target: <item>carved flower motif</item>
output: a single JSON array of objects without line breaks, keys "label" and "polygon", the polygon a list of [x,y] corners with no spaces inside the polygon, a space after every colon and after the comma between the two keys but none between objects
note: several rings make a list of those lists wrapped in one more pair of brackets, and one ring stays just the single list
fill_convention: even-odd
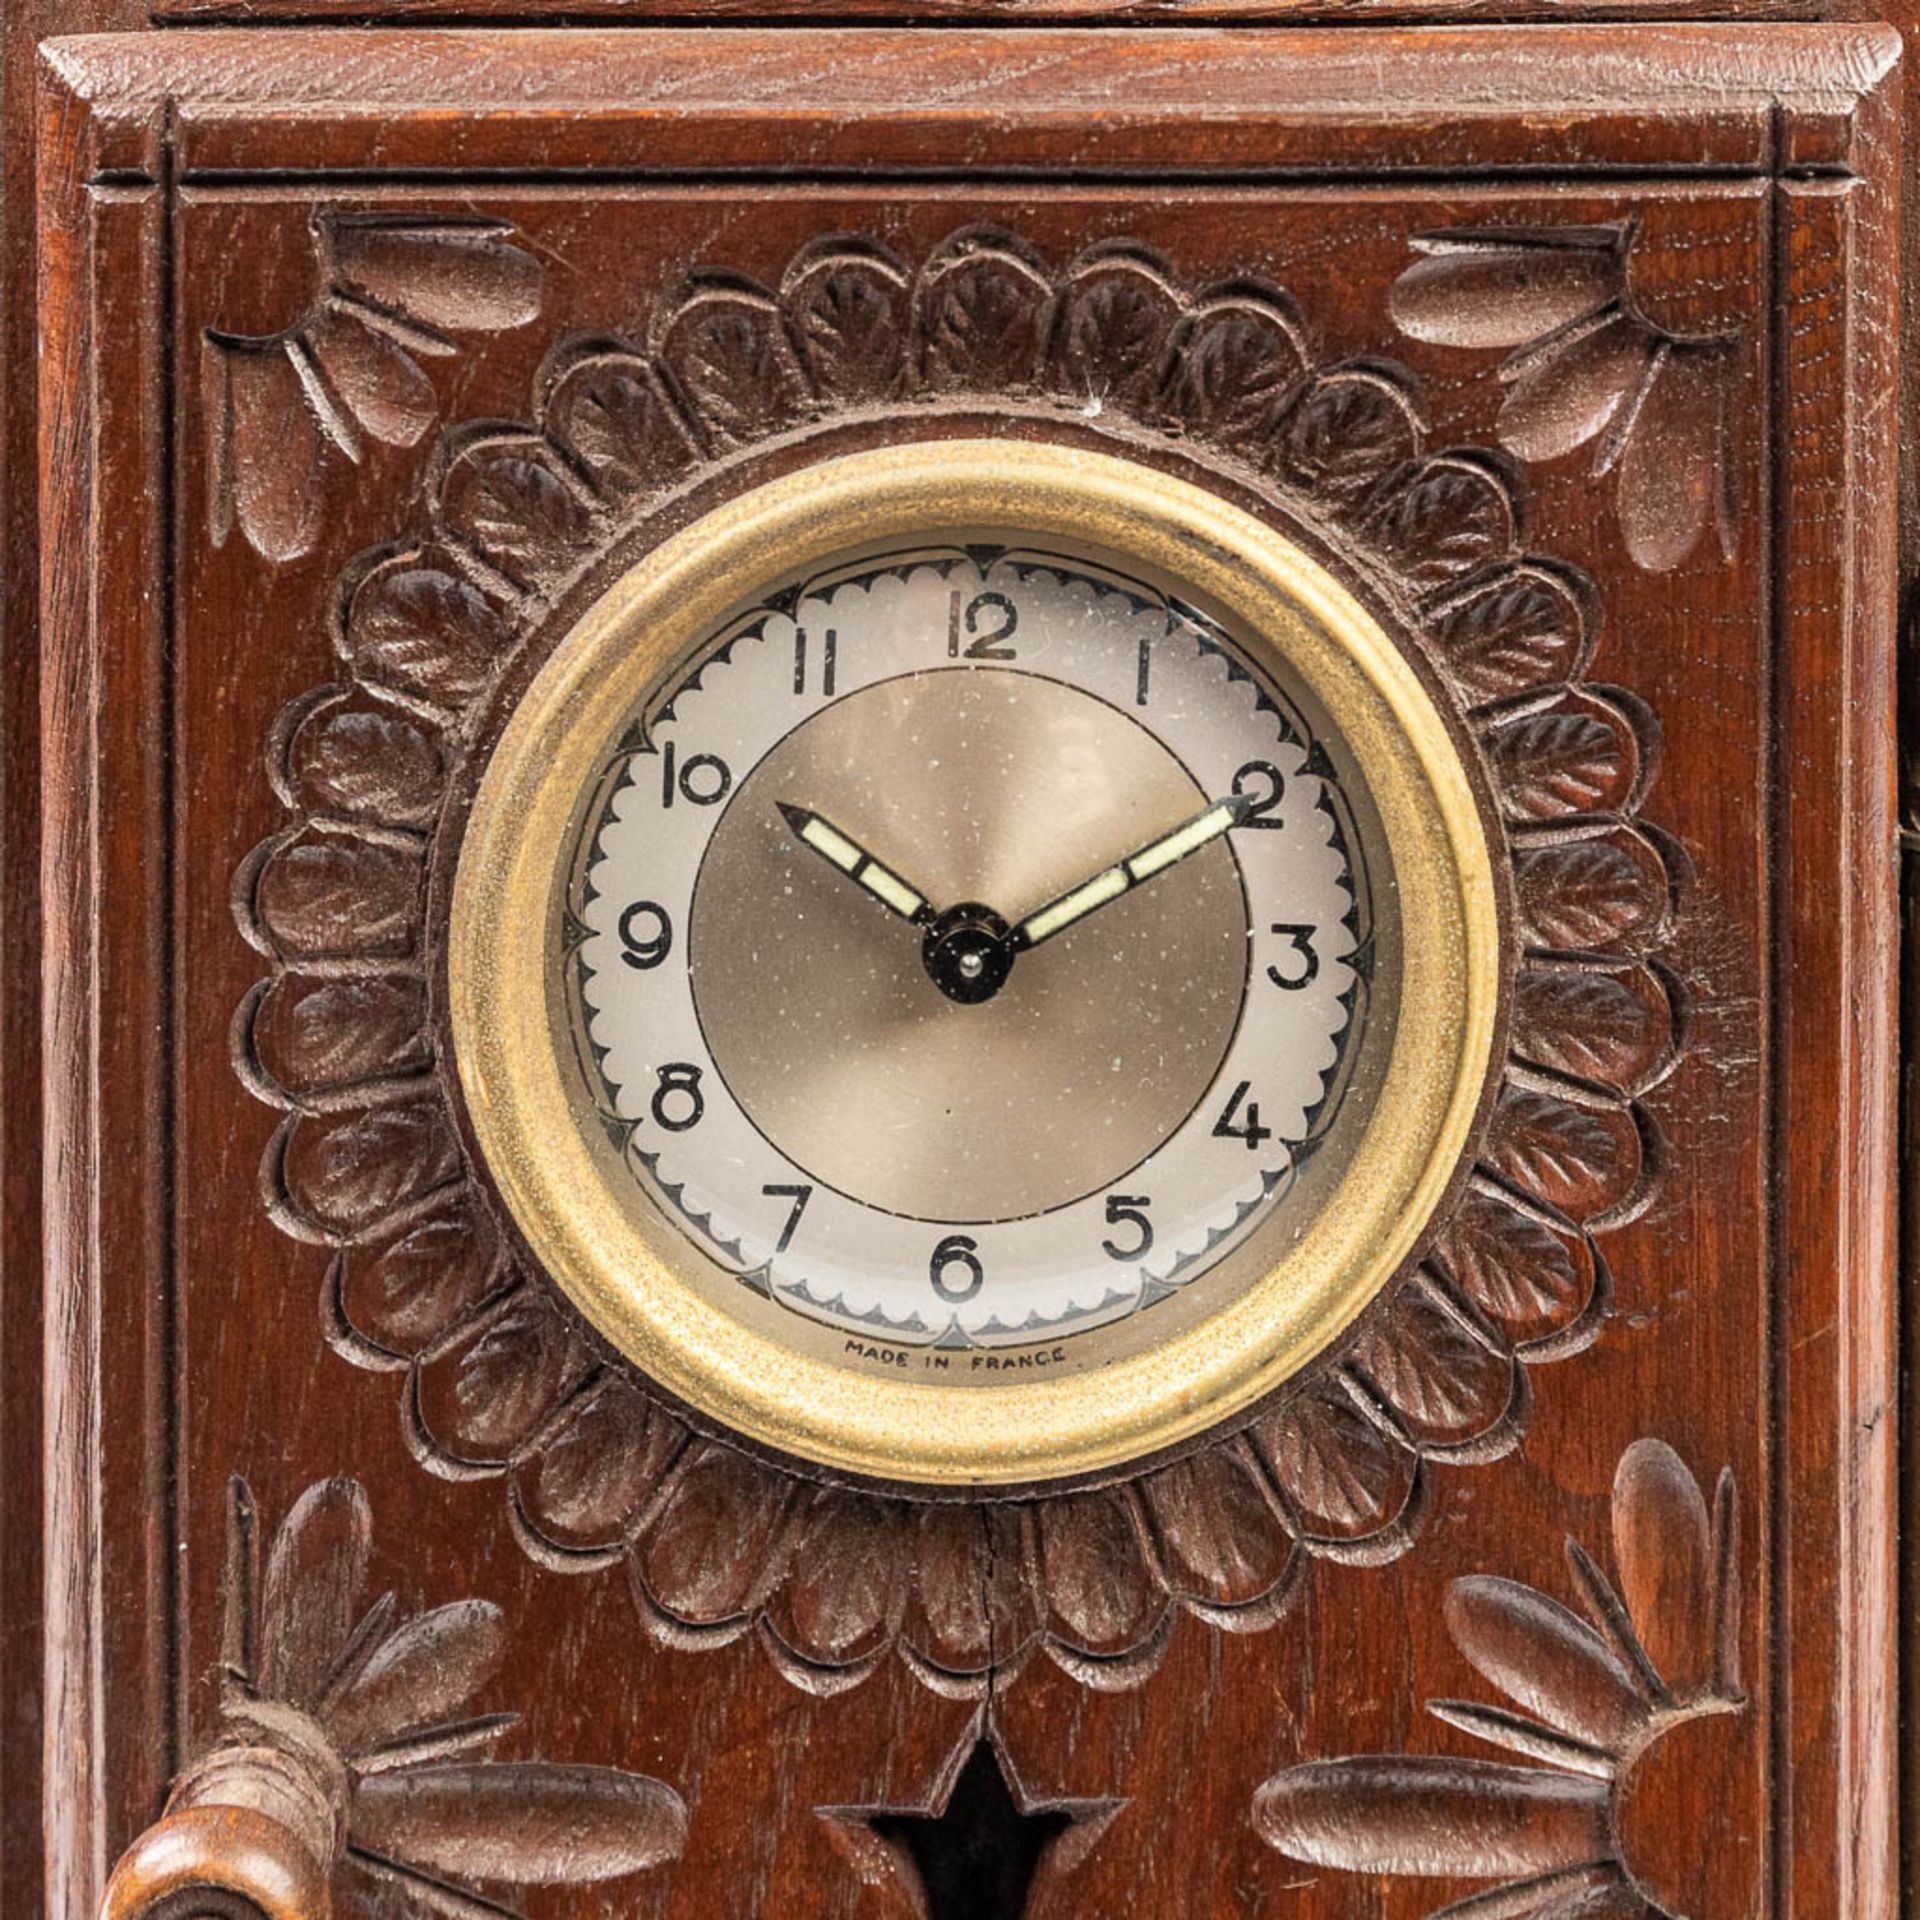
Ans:
[{"label": "carved flower motif", "polygon": [[1366,1757],[1302,1765],[1276,1776],[1256,1796],[1255,1823],[1267,1842],[1299,1861],[1373,1873],[1502,1880],[1504,1884],[1444,1909],[1446,1916],[1517,1920],[1744,1920],[1751,1894],[1751,1863],[1727,1836],[1723,1798],[1744,1737],[1745,1699],[1738,1680],[1739,1592],[1732,1474],[1722,1473],[1711,1516],[1698,1485],[1671,1447],[1647,1439],[1627,1450],[1615,1475],[1613,1528],[1617,1589],[1573,1540],[1566,1551],[1585,1621],[1537,1590],[1500,1578],[1457,1579],[1446,1597],[1446,1625],[1461,1654],[1520,1710],[1443,1699],[1428,1708],[1442,1722],[1532,1764],[1445,1757]]},{"label": "carved flower motif", "polygon": [[[1635,821],[1658,749],[1653,719],[1631,696],[1582,684],[1592,646],[1586,586],[1523,548],[1517,504],[1497,465],[1472,453],[1430,451],[1408,382],[1375,362],[1317,366],[1285,296],[1250,284],[1189,293],[1163,263],[1131,248],[1100,248],[1056,272],[1011,236],[966,232],[911,270],[875,246],[842,239],[803,251],[775,291],[709,275],[664,309],[650,352],[594,345],[560,357],[541,390],[539,427],[453,435],[440,467],[427,537],[362,559],[342,587],[336,636],[346,678],[290,707],[270,743],[269,769],[292,818],[238,874],[237,915],[273,969],[239,1012],[236,1057],[255,1092],[287,1113],[263,1166],[265,1200],[286,1231],[333,1248],[326,1295],[334,1344],[358,1365],[399,1371],[410,1444],[438,1474],[504,1477],[522,1544],[555,1568],[627,1563],[643,1619],[663,1644],[705,1647],[754,1631],[796,1682],[821,1691],[858,1683],[895,1649],[929,1685],[977,1695],[1039,1648],[1092,1686],[1127,1687],[1149,1673],[1183,1612],[1230,1631],[1262,1628],[1281,1615],[1310,1557],[1382,1562],[1413,1538],[1432,1461],[1488,1461],[1515,1445],[1528,1402],[1527,1368],[1577,1351],[1596,1337],[1609,1284],[1593,1235],[1644,1205],[1659,1153],[1639,1099],[1673,1064],[1673,990],[1656,964],[1674,885],[1660,847]],[[692,1432],[592,1349],[572,1313],[504,1244],[479,1172],[464,1163],[426,1003],[425,868],[443,797],[487,692],[518,649],[550,644],[553,597],[702,462],[754,438],[837,421],[884,401],[905,434],[944,409],[1043,405],[1132,451],[1178,440],[1339,547],[1394,600],[1481,747],[1512,875],[1515,947],[1510,1060],[1475,1169],[1421,1268],[1366,1315],[1351,1343],[1243,1432],[1123,1485],[1031,1500],[931,1504],[812,1484]]]},{"label": "carved flower motif", "polygon": [[1634,228],[1626,223],[1599,227],[1461,229],[1422,236],[1413,244],[1424,257],[1399,277],[1391,310],[1401,330],[1413,338],[1466,348],[1511,348],[1498,373],[1509,390],[1497,420],[1501,444],[1527,461],[1549,461],[1592,443],[1594,477],[1614,474],[1618,512],[1633,560],[1651,572],[1678,567],[1711,524],[1729,555],[1733,546],[1728,437],[1733,342],[1724,337],[1681,337],[1658,325],[1641,309],[1628,284]]},{"label": "carved flower motif", "polygon": [[512,228],[489,220],[316,212],[311,231],[322,290],[294,324],[271,336],[239,336],[208,331],[202,343],[202,381],[208,434],[211,534],[218,547],[236,525],[254,549],[273,561],[294,558],[310,548],[323,511],[322,474],[329,447],[358,464],[367,437],[399,447],[415,445],[438,418],[439,400],[420,360],[456,353],[455,331],[500,331],[524,325],[538,313],[542,275],[538,260],[506,239]]},{"label": "carved flower motif", "polygon": [[[475,1715],[470,1704],[500,1669],[508,1641],[499,1608],[469,1599],[399,1621],[391,1592],[360,1612],[369,1565],[370,1519],[362,1487],[344,1477],[310,1486],[278,1528],[260,1579],[254,1501],[245,1481],[232,1482],[220,1712],[215,1740],[176,1782],[167,1818],[136,1846],[115,1877],[129,1888],[124,1901],[109,1889],[107,1912],[195,1913],[216,1912],[309,1911],[324,1920],[329,1882],[344,1873],[365,1883],[370,1910],[514,1920],[510,1910],[471,1890],[467,1883],[584,1884],[634,1873],[680,1855],[688,1817],[680,1796],[656,1779],[604,1767],[490,1760],[482,1753],[516,1724],[514,1714]],[[238,1808],[253,1833],[215,1848],[212,1877],[193,1871],[197,1819]],[[263,1872],[271,1899],[233,1901],[226,1875]],[[179,1900],[155,1899],[155,1879],[185,1880]]]}]

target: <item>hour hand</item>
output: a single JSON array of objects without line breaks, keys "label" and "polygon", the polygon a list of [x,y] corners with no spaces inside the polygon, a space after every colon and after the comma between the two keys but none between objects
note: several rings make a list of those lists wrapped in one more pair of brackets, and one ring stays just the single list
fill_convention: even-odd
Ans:
[{"label": "hour hand", "polygon": [[934,919],[934,911],[927,898],[817,811],[778,801],[779,811],[797,838],[845,874],[889,910],[914,925],[924,927]]},{"label": "hour hand", "polygon": [[1009,940],[1016,950],[1033,947],[1072,926],[1091,913],[1195,853],[1249,817],[1255,803],[1247,796],[1237,794],[1213,803],[1194,816],[1036,910],[1014,928]]}]

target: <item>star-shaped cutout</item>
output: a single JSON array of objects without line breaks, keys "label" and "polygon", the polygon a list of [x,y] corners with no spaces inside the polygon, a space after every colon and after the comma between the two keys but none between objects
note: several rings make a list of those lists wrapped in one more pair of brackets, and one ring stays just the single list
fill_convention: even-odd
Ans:
[{"label": "star-shaped cutout", "polygon": [[942,1769],[927,1804],[921,1807],[822,1807],[817,1810],[868,1885],[894,1883],[916,1920],[1024,1920],[1037,1878],[1054,1879],[1078,1866],[1125,1802],[1118,1799],[1051,1799],[1029,1795],[992,1734],[975,1726]]}]

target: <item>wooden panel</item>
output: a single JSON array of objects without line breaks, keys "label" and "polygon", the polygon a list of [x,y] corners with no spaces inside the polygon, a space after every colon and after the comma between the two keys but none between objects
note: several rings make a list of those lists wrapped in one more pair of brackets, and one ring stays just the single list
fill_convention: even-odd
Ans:
[{"label": "wooden panel", "polygon": [[[1472,1798],[1427,1802],[1403,1839],[1367,1776],[1307,1835],[1305,1784],[1254,1803],[1264,1782],[1353,1755],[1487,1753],[1427,1703],[1551,1695],[1552,1634],[1536,1625],[1495,1661],[1468,1580],[1490,1574],[1572,1604],[1563,1540],[1583,1543],[1676,1676],[1690,1655],[1636,1543],[1701,1540],[1744,1573],[1712,1803],[1684,1777],[1644,1796],[1616,1840],[1663,1887],[1707,1818],[1731,1834],[1711,1894],[1778,1914],[1883,1912],[1889,1883],[1889,1195],[1891,438],[1888,34],[1789,27],[1419,35],[950,34],[833,33],[161,35],[64,42],[47,56],[45,414],[50,1129],[56,1347],[50,1540],[65,1692],[52,1705],[54,1912],[81,1913],[215,1712],[227,1475],[244,1472],[273,1519],[328,1475],[353,1473],[371,1503],[373,1580],[416,1608],[478,1593],[510,1622],[502,1672],[532,1753],[658,1778],[689,1803],[684,1858],[637,1879],[536,1890],[529,1913],[910,1912],[913,1895],[868,1815],[941,1803],[984,1714],[1021,1807],[1064,1809],[1027,1911],[1416,1916],[1509,1872],[1460,1838]],[[1083,1618],[969,1699],[890,1657],[849,1691],[794,1684],[754,1631],[703,1636],[634,1604],[624,1559],[564,1574],[521,1548],[498,1472],[429,1475],[406,1445],[406,1377],[327,1350],[327,1252],[279,1231],[257,1177],[278,1120],[231,1071],[235,1014],[263,972],[234,925],[235,876],[286,815],[265,771],[276,714],[341,675],[342,587],[358,555],[426,532],[443,426],[539,417],[543,372],[569,341],[649,342],[694,268],[724,268],[771,289],[817,234],[863,234],[917,271],[953,233],[985,224],[1015,234],[1053,276],[1102,241],[1153,249],[1184,289],[1255,277],[1291,298],[1318,363],[1391,359],[1420,398],[1428,449],[1490,448],[1488,499],[1518,501],[1521,543],[1593,581],[1594,667],[1665,739],[1644,811],[1681,886],[1661,964],[1686,1015],[1680,1064],[1644,1094],[1651,1178],[1603,1237],[1613,1302],[1586,1351],[1535,1353],[1500,1444],[1430,1446],[1410,1551],[1316,1557],[1260,1632],[1230,1633],[1154,1599],[1153,1657],[1106,1669],[1070,1643],[1128,1599],[1098,1531],[1121,1513],[1158,1577],[1190,1507],[1012,1508],[998,1537],[1047,1602],[1077,1594]],[[452,346],[415,363],[430,395],[347,446],[262,386],[250,424],[232,412],[230,345],[306,326],[328,281],[325,222],[370,212],[443,237],[467,220],[481,250],[416,313]],[[1627,322],[1612,410],[1538,340],[1607,301]],[[727,1572],[716,1494],[689,1521],[687,1549]],[[1573,1870],[1545,1822],[1522,1855]],[[1036,400],[1003,430],[1069,431]],[[1732,1588],[1699,1570],[1688,1604]],[[906,409],[860,431],[912,432]]]}]

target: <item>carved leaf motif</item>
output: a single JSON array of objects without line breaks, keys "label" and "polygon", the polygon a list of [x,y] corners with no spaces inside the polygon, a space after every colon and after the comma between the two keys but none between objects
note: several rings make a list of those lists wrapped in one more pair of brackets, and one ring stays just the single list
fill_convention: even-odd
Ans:
[{"label": "carved leaf motif", "polygon": [[1063,295],[1052,355],[1053,382],[1075,401],[1113,405],[1140,415],[1146,412],[1161,377],[1168,342],[1182,310],[1182,298],[1156,260],[1129,249],[1115,249],[1087,257],[1070,273]]},{"label": "carved leaf motif", "polygon": [[1498,418],[1501,443],[1527,461],[1554,459],[1594,439],[1616,420],[1622,409],[1640,398],[1659,349],[1647,330],[1616,308],[1598,316],[1590,325],[1544,342],[1522,361],[1517,358],[1502,373],[1512,386]]},{"label": "carved leaf motif", "polygon": [[902,266],[883,250],[849,241],[833,241],[819,255],[801,255],[783,285],[783,301],[804,368],[817,395],[835,404],[859,405],[894,393],[905,372],[909,306],[908,277]]},{"label": "carved leaf motif", "polygon": [[1307,1389],[1282,1411],[1264,1419],[1251,1430],[1254,1442],[1292,1505],[1317,1539],[1356,1543],[1385,1533],[1406,1515],[1416,1494],[1419,1460],[1409,1447],[1368,1418],[1336,1383]]},{"label": "carved leaf motif", "polygon": [[557,1550],[576,1552],[610,1546],[622,1538],[644,1502],[688,1440],[684,1426],[646,1399],[629,1382],[610,1374],[576,1400],[544,1446],[516,1469],[515,1494],[524,1521]]},{"label": "carved leaf motif", "polygon": [[1623,1204],[1635,1189],[1642,1167],[1640,1136],[1631,1114],[1621,1107],[1577,1104],[1541,1092],[1511,1087],[1502,1094],[1487,1138],[1486,1163],[1509,1183],[1576,1220],[1587,1220]]},{"label": "carved leaf motif", "polygon": [[1460,1445],[1488,1436],[1509,1417],[1517,1388],[1517,1372],[1510,1352],[1493,1348],[1476,1336],[1430,1287],[1416,1282],[1403,1288],[1384,1314],[1354,1348],[1354,1359],[1415,1438],[1434,1445]]},{"label": "carved leaf motif", "polygon": [[202,349],[202,389],[207,430],[211,537],[216,548],[222,546],[236,526],[254,549],[275,564],[295,559],[311,547],[321,517],[323,460],[327,444],[299,372],[281,340],[250,342],[208,337]]},{"label": "carved leaf motif", "polygon": [[323,245],[330,244],[335,281],[342,289],[429,327],[455,331],[506,331],[526,324],[539,315],[543,270],[534,255],[511,243],[509,225],[491,220],[419,219],[381,215],[333,215],[318,223]]},{"label": "carved leaf motif", "polygon": [[437,1102],[418,1102],[295,1119],[288,1131],[281,1162],[285,1192],[294,1209],[326,1234],[353,1235],[371,1228],[400,1207],[420,1199],[458,1177],[461,1163],[444,1110]]},{"label": "carved leaf motif", "polygon": [[962,233],[945,242],[925,264],[916,296],[922,381],[931,391],[1023,389],[1035,379],[1047,333],[1054,289],[1046,272],[1015,243],[991,233]]},{"label": "carved leaf motif", "polygon": [[493,603],[467,580],[415,553],[396,553],[365,572],[349,593],[340,649],[357,674],[436,703],[455,706],[470,699],[487,684],[507,642],[507,630]]},{"label": "carved leaf motif", "polygon": [[327,1704],[327,1730],[343,1752],[350,1757],[452,1718],[496,1676],[505,1657],[507,1640],[504,1615],[496,1605],[476,1599],[444,1605],[404,1622],[375,1648],[356,1679]]},{"label": "carved leaf motif", "polygon": [[275,981],[255,1009],[250,1029],[257,1062],[274,1083],[291,1096],[304,1097],[349,1088],[381,1077],[421,1073],[431,1063],[424,984],[412,974],[378,974],[336,979],[287,974]]},{"label": "carved leaf motif", "polygon": [[799,1519],[788,1574],[768,1608],[768,1621],[787,1648],[804,1660],[824,1669],[855,1668],[880,1655],[890,1643],[904,1601],[907,1581],[904,1560],[905,1515],[897,1505],[831,1488],[815,1493]]},{"label": "carved leaf motif", "polygon": [[793,1496],[793,1483],[766,1471],[736,1450],[701,1442],[677,1477],[662,1510],[640,1542],[635,1571],[653,1600],[672,1617],[697,1627],[744,1619],[759,1590],[781,1570],[773,1558]]},{"label": "carved leaf motif", "polygon": [[432,824],[444,794],[445,764],[439,741],[419,720],[361,686],[315,703],[288,739],[284,760],[286,785],[295,803],[316,812],[357,818],[371,823],[416,828]]},{"label": "carved leaf motif", "polygon": [[366,1580],[371,1541],[371,1517],[363,1491],[355,1480],[336,1478],[308,1487],[276,1533],[267,1559],[263,1587],[260,1680],[269,1695],[304,1706],[316,1701],[352,1628]]},{"label": "carved leaf motif", "polygon": [[1044,1588],[1053,1638],[1072,1650],[1100,1658],[1115,1658],[1135,1651],[1149,1640],[1166,1616],[1168,1598],[1131,1497],[1123,1490],[1116,1489],[1072,1496],[1042,1504],[1037,1513]]},{"label": "carved leaf motif", "polygon": [[1474,1575],[1452,1583],[1444,1610],[1450,1635],[1471,1664],[1521,1708],[1541,1722],[1593,1747],[1620,1752],[1639,1737],[1651,1719],[1652,1705],[1629,1670],[1593,1629],[1543,1594],[1513,1581]]},{"label": "carved leaf motif", "polygon": [[350,458],[361,458],[355,427],[387,444],[405,447],[418,443],[438,414],[438,398],[432,384],[415,360],[396,340],[370,326],[361,314],[324,303],[309,321],[300,344],[291,349],[296,356],[304,349],[311,361],[311,374]]},{"label": "carved leaf motif", "polygon": [[1515,862],[1516,902],[1523,939],[1532,947],[1578,951],[1640,945],[1658,931],[1667,914],[1671,883],[1664,862],[1643,837],[1629,829],[1615,829],[1602,835],[1522,851]]},{"label": "carved leaf motif", "polygon": [[1640,758],[1632,727],[1619,710],[1588,695],[1568,695],[1552,708],[1500,722],[1487,731],[1484,742],[1498,778],[1503,806],[1510,816],[1523,821],[1547,821],[1572,815],[1617,811],[1629,805],[1639,776]]},{"label": "carved leaf motif", "polygon": [[914,1586],[906,1621],[906,1641],[933,1670],[961,1676],[981,1672],[992,1664],[996,1645],[988,1598],[991,1558],[987,1510],[978,1506],[942,1503],[926,1505],[915,1515]]},{"label": "carved leaf motif", "polygon": [[1517,539],[1514,512],[1505,487],[1488,469],[1457,455],[1431,459],[1389,494],[1368,520],[1367,534],[1412,583],[1430,589],[1509,556]]},{"label": "carved leaf motif", "polygon": [[1213,300],[1189,315],[1176,333],[1173,381],[1167,399],[1175,416],[1188,430],[1246,458],[1263,459],[1290,393],[1307,369],[1296,320],[1276,298],[1252,294]]},{"label": "carved leaf motif", "polygon": [[1231,1622],[1233,1610],[1247,1608],[1281,1588],[1292,1568],[1297,1550],[1250,1457],[1234,1448],[1219,1448],[1198,1453],[1142,1481],[1142,1490],[1154,1519],[1174,1590],[1213,1609],[1209,1617],[1224,1625]]},{"label": "carved leaf motif", "polygon": [[1673,1694],[1688,1699],[1708,1687],[1715,1675],[1714,1568],[1708,1508],[1696,1481],[1672,1448],[1657,1440],[1641,1440],[1623,1455],[1616,1472],[1613,1499],[1613,1545],[1624,1599],[1642,1649]]},{"label": "carved leaf motif", "polygon": [[1436,1240],[1433,1253],[1461,1295],[1518,1343],[1546,1338],[1575,1324],[1594,1295],[1595,1271],[1592,1249],[1580,1234],[1556,1228],[1482,1188],[1471,1188]]},{"label": "carved leaf motif", "polygon": [[254,885],[253,912],[270,948],[289,960],[343,957],[402,958],[411,953],[417,940],[423,876],[418,846],[370,841],[354,836],[308,828],[283,839],[261,865]]},{"label": "carved leaf motif", "polygon": [[669,485],[691,466],[695,455],[682,424],[646,362],[629,353],[611,352],[592,354],[571,366],[556,383],[545,410],[549,433],[572,455],[605,493],[623,501],[640,500]]},{"label": "carved leaf motif", "polygon": [[1370,371],[1347,371],[1317,378],[1289,411],[1274,446],[1274,471],[1279,480],[1337,508],[1352,508],[1418,456],[1421,430],[1408,397],[1391,380]]},{"label": "carved leaf motif", "polygon": [[1622,524],[1634,562],[1650,572],[1664,572],[1681,565],[1710,525],[1720,523],[1723,550],[1730,552],[1733,544],[1727,497],[1730,458],[1727,386],[1732,365],[1724,347],[1675,343],[1650,371],[1647,395],[1620,456],[1618,497]]},{"label": "carved leaf motif", "polygon": [[1512,1042],[1515,1055],[1538,1066],[1629,1093],[1650,1082],[1670,1056],[1674,1016],[1665,988],[1647,966],[1633,963],[1602,968],[1524,968],[1516,978]]},{"label": "carved leaf motif", "polygon": [[541,1290],[526,1286],[445,1348],[420,1362],[416,1397],[422,1426],[444,1453],[462,1465],[490,1465],[504,1461],[534,1430],[584,1373],[588,1363],[582,1339]]},{"label": "carved leaf motif", "polygon": [[924,1507],[914,1516],[913,1586],[903,1627],[905,1644],[920,1659],[923,1678],[949,1692],[970,1695],[984,1689],[988,1675],[1014,1673],[1041,1630],[1038,1611],[1026,1570],[1027,1557],[1018,1513],[1005,1507],[937,1504]]},{"label": "carved leaf motif", "polygon": [[[1265,1786],[1255,1800],[1255,1822],[1264,1840],[1296,1859],[1363,1872],[1446,1876],[1526,1876],[1552,1872],[1568,1861],[1604,1855],[1608,1792],[1604,1782],[1475,1760],[1382,1758],[1315,1763],[1293,1769]],[[1543,1920],[1549,1912],[1596,1920],[1607,1910],[1584,1905],[1533,1910]]]},{"label": "carved leaf motif", "polygon": [[672,317],[660,337],[660,360],[697,422],[719,443],[725,444],[780,431],[806,409],[805,385],[786,339],[778,307],[765,293],[741,283],[719,282],[699,287]]},{"label": "carved leaf motif", "polygon": [[1442,663],[1470,703],[1490,702],[1573,678],[1585,664],[1587,649],[1586,624],[1580,606],[1564,580],[1537,567],[1517,567],[1506,572],[1450,605],[1440,617],[1436,646]]},{"label": "carved leaf motif", "polygon": [[503,1284],[499,1241],[469,1188],[464,1187],[426,1215],[410,1222],[389,1239],[368,1241],[341,1249],[333,1282],[341,1318],[355,1333],[389,1354],[407,1358],[427,1348]]},{"label": "carved leaf motif", "polygon": [[495,1762],[423,1767],[361,1779],[354,1784],[351,1820],[356,1844],[377,1854],[399,1856],[430,1872],[524,1885],[589,1883],[635,1872],[677,1856],[685,1842],[686,1812],[678,1796],[657,1781],[609,1769],[540,1762]]},{"label": "carved leaf motif", "polygon": [[441,521],[449,536],[467,546],[493,570],[527,590],[566,571],[587,543],[593,528],[589,510],[545,443],[530,439],[522,441],[486,440],[470,446],[451,461],[438,495]]},{"label": "carved leaf motif", "polygon": [[1529,342],[1580,319],[1618,297],[1625,280],[1619,227],[1569,228],[1552,231],[1462,230],[1419,237],[1413,245],[1424,256],[1400,276],[1391,295],[1391,312],[1398,327],[1413,338],[1464,348],[1507,348]]}]

